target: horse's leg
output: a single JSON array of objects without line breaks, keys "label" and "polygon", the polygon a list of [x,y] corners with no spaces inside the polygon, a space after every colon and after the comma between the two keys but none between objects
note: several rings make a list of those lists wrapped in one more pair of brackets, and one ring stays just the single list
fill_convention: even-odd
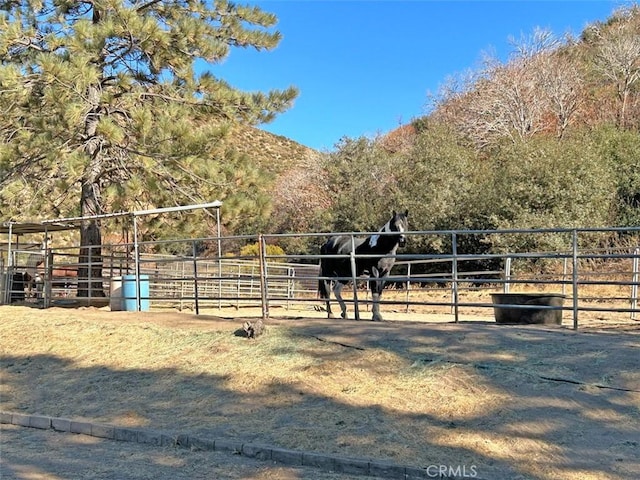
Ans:
[{"label": "horse's leg", "polygon": [[383,277],[386,276],[386,272],[380,272],[375,266],[372,270],[372,275],[369,281],[369,284],[372,295],[372,321],[382,321],[383,319],[380,313],[380,308],[379,304],[382,291],[384,287],[385,281]]},{"label": "horse's leg", "polygon": [[324,292],[326,292],[326,304],[327,318],[335,318],[335,317],[331,309],[330,300],[331,283],[333,283],[329,280],[323,280],[324,284]]},{"label": "horse's leg", "polygon": [[331,309],[330,300],[330,299],[326,299],[326,304],[327,318],[336,318]]},{"label": "horse's leg", "polygon": [[[25,291],[25,298],[31,298],[32,296],[32,292],[34,284],[34,277],[30,272],[28,268],[23,274],[24,283]],[[32,273],[35,275],[35,269]]]},{"label": "horse's leg", "polygon": [[333,290],[337,300],[341,308],[342,314],[341,312],[341,317],[344,319],[348,319],[347,314],[347,310],[346,305],[341,295],[342,288],[344,287],[344,284],[336,280]]},{"label": "horse's leg", "polygon": [[42,277],[37,272],[34,280],[35,286],[35,292],[36,290],[35,296],[38,301],[40,301],[43,299],[44,281]]}]

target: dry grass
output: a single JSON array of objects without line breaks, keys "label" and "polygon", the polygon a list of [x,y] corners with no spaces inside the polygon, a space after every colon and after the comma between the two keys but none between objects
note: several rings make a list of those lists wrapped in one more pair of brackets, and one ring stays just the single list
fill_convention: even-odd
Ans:
[{"label": "dry grass", "polygon": [[[453,321],[452,292],[451,287],[421,289],[413,285],[410,290],[386,288],[382,296],[382,311],[386,320],[408,320],[425,319],[431,322],[442,322]],[[610,325],[638,325],[637,321],[632,320],[629,312],[601,311],[587,311],[591,308],[616,310],[630,308],[630,287],[617,285],[581,285],[579,289],[579,325],[588,327]],[[494,322],[494,315],[491,294],[503,292],[503,285],[487,285],[477,288],[461,287],[458,294],[458,303],[474,305],[459,307],[460,320],[468,320]],[[562,285],[524,284],[513,285],[509,292],[515,293],[524,292],[543,292],[568,295],[564,304],[563,321],[565,325],[573,325],[572,292],[571,285],[567,285],[563,293]],[[362,319],[370,319],[368,308],[369,294],[362,289],[358,294]],[[277,315],[295,315],[301,313],[295,308],[303,308],[305,317],[314,315],[307,303],[300,306],[292,305],[293,314],[283,310],[278,310]],[[353,293],[350,287],[343,291],[343,296],[347,302],[349,316],[353,319]],[[332,298],[334,313],[340,312],[336,301]],[[635,314],[635,318],[640,318],[640,314]],[[307,300],[316,301],[315,297]]]},{"label": "dry grass", "polygon": [[[640,391],[637,332],[575,335],[569,332],[529,328],[500,329],[493,325],[423,325],[411,322],[383,323],[312,320],[271,320],[266,334],[253,342],[236,334],[243,321],[169,313],[140,314],[92,309],[40,311],[23,307],[0,307],[2,410],[84,418],[99,422],[185,431],[297,449],[379,459],[420,466],[433,464],[477,466],[479,475],[486,478],[514,478],[559,479],[640,477],[639,451],[640,394],[600,388],[596,384]],[[543,377],[578,379],[583,385],[547,381]]]}]

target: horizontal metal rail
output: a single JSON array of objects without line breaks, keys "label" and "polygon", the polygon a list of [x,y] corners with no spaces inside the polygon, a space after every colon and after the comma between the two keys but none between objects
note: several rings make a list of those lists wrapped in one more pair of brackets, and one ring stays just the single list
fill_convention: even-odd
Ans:
[{"label": "horizontal metal rail", "polygon": [[[390,300],[391,293],[383,295],[382,305],[401,304],[408,313],[410,307],[450,307],[458,322],[462,309],[500,309],[488,299],[490,293],[505,292],[513,288],[541,291],[557,291],[565,295],[567,303],[560,310],[571,315],[576,329],[580,312],[629,313],[631,319],[638,319],[638,299],[640,247],[618,248],[590,248],[587,236],[596,233],[626,233],[628,238],[640,239],[640,227],[624,228],[592,228],[574,229],[435,231],[404,232],[409,241],[437,237],[445,237],[448,250],[434,253],[397,253],[394,273],[385,279],[397,299]],[[170,245],[178,251],[195,252],[196,242],[219,242],[250,243],[260,240],[275,243],[284,238],[328,238],[326,233],[307,233],[177,239],[138,243],[138,257],[134,258],[131,244],[100,246],[101,255],[89,256],[89,261],[79,262],[78,247],[51,249],[52,255],[48,264],[45,290],[54,302],[58,297],[73,295],[80,282],[97,282],[108,293],[115,278],[136,273],[148,276],[149,292],[144,298],[156,305],[194,302],[204,305],[248,305],[267,306],[271,302],[288,306],[297,303],[318,305],[317,288],[319,280],[331,280],[319,275],[320,254],[250,255],[219,255],[204,259],[193,254],[169,255],[153,255],[140,252]],[[458,243],[465,235],[481,235],[486,237],[519,234],[533,235],[552,234],[561,236],[564,247],[557,250],[498,252],[483,254],[460,253]],[[1,256],[3,271],[1,287],[5,303],[15,293],[10,276],[27,266],[18,259],[10,268]],[[350,275],[337,280],[354,282],[365,287],[364,293],[358,288],[344,294],[346,302],[368,306],[367,278]],[[385,231],[337,233],[355,238],[371,234],[384,235]],[[375,255],[329,255],[348,261]],[[475,262],[485,261],[493,267],[484,270]],[[101,268],[102,276],[91,276],[95,265]],[[77,274],[81,269],[89,272],[89,278],[79,278]],[[536,262],[545,261],[544,270],[536,270]],[[470,295],[480,296],[481,300],[473,299]],[[64,274],[65,269],[76,274]]]}]

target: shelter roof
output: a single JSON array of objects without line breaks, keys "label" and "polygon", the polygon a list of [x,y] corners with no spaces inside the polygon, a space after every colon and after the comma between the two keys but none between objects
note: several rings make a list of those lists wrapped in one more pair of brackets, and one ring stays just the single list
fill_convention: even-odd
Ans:
[{"label": "shelter roof", "polygon": [[54,222],[12,222],[4,222],[0,224],[0,234],[10,234],[18,235],[31,234],[46,233],[56,231],[64,231],[77,229],[81,226],[72,223]]}]

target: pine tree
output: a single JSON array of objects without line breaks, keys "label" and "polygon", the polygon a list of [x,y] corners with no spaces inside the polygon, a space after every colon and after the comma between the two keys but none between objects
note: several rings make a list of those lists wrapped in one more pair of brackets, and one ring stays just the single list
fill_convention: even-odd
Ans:
[{"label": "pine tree", "polygon": [[[242,93],[209,72],[196,74],[196,60],[205,60],[210,66],[224,60],[232,47],[250,47],[260,50],[276,48],[282,36],[272,29],[278,19],[256,7],[241,6],[222,0],[181,0],[171,1],[149,0],[3,0],[0,15],[0,120],[0,193],[2,214],[23,215],[38,211],[65,216],[90,216],[121,209],[224,200],[237,207],[236,216],[265,202],[258,198],[242,198],[236,193],[249,190],[242,187],[259,181],[259,172],[241,157],[221,145],[221,140],[235,121],[255,125],[271,120],[276,114],[289,108],[298,91],[293,88],[265,93]],[[82,222],[80,263],[101,258],[101,224],[98,219]],[[80,270],[79,278],[89,278],[88,269]],[[91,270],[91,278],[100,278],[101,270]],[[87,284],[77,294],[86,296]]]}]

